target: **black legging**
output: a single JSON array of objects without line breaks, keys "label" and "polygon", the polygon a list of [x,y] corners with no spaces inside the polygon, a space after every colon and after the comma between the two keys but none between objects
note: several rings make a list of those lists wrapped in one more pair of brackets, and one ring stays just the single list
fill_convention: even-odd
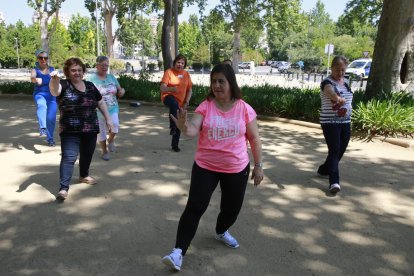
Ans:
[{"label": "black legging", "polygon": [[201,168],[194,162],[192,170],[191,182],[189,196],[186,207],[179,221],[175,248],[180,248],[184,256],[195,234],[201,217],[208,207],[212,194],[217,186],[220,181],[221,195],[220,212],[217,219],[216,228],[216,233],[221,234],[230,228],[235,222],[242,206],[250,169],[249,163],[240,173],[224,173],[216,172]]},{"label": "black legging", "polygon": [[[169,95],[164,98],[164,104],[169,107],[170,111],[169,110],[169,114],[172,114],[176,119],[177,117],[177,111],[180,107],[178,102],[176,98],[171,95]],[[172,136],[171,146],[174,148],[178,147],[181,132],[180,131],[177,127],[173,120],[169,117],[170,127],[171,132],[170,133]]]}]

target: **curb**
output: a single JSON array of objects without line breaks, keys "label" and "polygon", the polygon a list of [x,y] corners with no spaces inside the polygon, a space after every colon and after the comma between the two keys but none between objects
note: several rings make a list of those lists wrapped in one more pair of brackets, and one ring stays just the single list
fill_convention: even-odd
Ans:
[{"label": "curb", "polygon": [[[312,123],[303,121],[284,118],[261,115],[258,115],[257,118],[264,121],[274,121],[292,124],[300,126],[318,129],[321,129],[320,124]],[[386,137],[373,137],[372,139],[402,147],[410,149],[414,149],[414,139],[409,140],[405,140],[396,138]],[[0,97],[5,98],[27,98],[32,97],[32,95],[22,94],[1,94],[0,92]],[[160,102],[151,102],[139,101],[142,105],[149,106],[164,107],[164,104]],[[129,104],[130,102],[134,102],[134,100],[121,99],[117,100],[121,103]],[[190,110],[194,111],[196,108],[189,107]]]}]

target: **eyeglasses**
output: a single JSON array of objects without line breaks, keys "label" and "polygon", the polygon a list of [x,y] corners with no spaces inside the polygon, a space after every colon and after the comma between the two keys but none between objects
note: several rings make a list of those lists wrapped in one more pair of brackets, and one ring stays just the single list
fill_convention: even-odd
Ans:
[{"label": "eyeglasses", "polygon": [[38,59],[41,60],[39,59],[48,60],[48,57],[39,56]]},{"label": "eyeglasses", "polygon": [[98,64],[98,66],[103,67],[109,67],[109,64],[105,64],[101,63],[103,64]]}]

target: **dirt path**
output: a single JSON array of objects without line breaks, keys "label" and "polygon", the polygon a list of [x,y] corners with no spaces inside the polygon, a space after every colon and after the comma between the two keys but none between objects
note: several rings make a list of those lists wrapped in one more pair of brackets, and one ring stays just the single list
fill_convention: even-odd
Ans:
[{"label": "dirt path", "polygon": [[[50,148],[38,137],[34,105],[30,97],[16,98],[0,97],[0,156],[2,180],[0,186],[0,275],[171,275],[161,262],[161,257],[173,248],[178,220],[186,202],[196,140],[185,140],[181,142],[183,152],[175,153],[169,150],[170,139],[166,109],[152,106],[130,107],[126,104],[121,106],[121,132],[117,141],[118,151],[109,162],[101,160],[97,151],[93,160],[91,174],[100,181],[95,187],[73,182],[67,201],[62,204],[55,203],[54,196],[58,188],[59,147]],[[375,141],[368,143],[353,140],[341,164],[342,190],[335,198],[326,193],[327,181],[315,177],[315,169],[325,157],[326,149],[320,130],[275,122],[259,122],[264,149],[265,177],[263,185],[257,188],[249,185],[242,211],[237,222],[231,229],[241,244],[239,249],[231,250],[213,239],[215,221],[219,206],[220,190],[216,191],[209,208],[202,219],[196,236],[185,258],[181,275],[414,275],[414,150]],[[76,166],[74,180],[79,175]]]}]

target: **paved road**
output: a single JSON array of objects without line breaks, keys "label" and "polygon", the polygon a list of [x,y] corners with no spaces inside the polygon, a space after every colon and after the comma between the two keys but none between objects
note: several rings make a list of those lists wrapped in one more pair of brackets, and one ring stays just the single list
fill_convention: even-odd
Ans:
[{"label": "paved road", "polygon": [[[91,172],[100,181],[95,187],[73,181],[68,200],[62,204],[55,203],[54,196],[58,188],[59,147],[49,148],[38,136],[34,114],[34,104],[29,97],[11,99],[1,96],[0,101],[0,156],[2,181],[0,187],[0,275],[170,275],[159,260],[173,247],[177,222],[186,202],[196,140],[183,139],[181,153],[174,153],[169,150],[168,120],[165,108],[149,106],[131,107],[125,104],[121,105],[122,127],[118,142],[118,151],[108,163],[95,154]],[[220,190],[214,194],[211,205],[202,219],[198,232],[184,261],[182,275],[414,275],[414,196],[413,177],[414,157],[413,150],[375,141],[369,143],[353,140],[341,164],[343,190],[336,197],[326,193],[327,181],[315,177],[315,169],[325,156],[326,150],[320,130],[281,123],[261,121],[260,128],[263,144],[265,171],[264,184],[256,188],[249,184],[242,212],[232,231],[242,245],[236,250],[229,249],[213,239],[214,226],[219,206]],[[75,169],[74,180],[79,175]]]}]

